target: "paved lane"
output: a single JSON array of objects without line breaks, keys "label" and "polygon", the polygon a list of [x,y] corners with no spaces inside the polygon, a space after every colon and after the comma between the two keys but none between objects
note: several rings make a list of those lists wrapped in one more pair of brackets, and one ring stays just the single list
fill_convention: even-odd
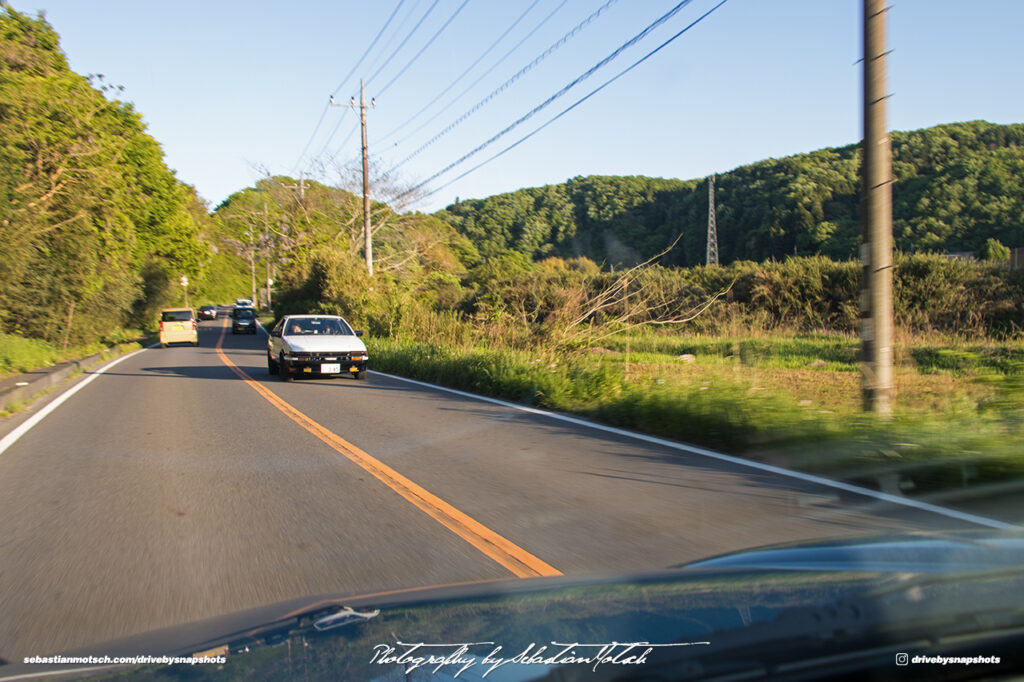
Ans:
[{"label": "paved lane", "polygon": [[[509,570],[273,406],[220,360],[215,349],[224,320],[201,325],[201,346],[146,350],[112,368],[51,414],[0,457],[0,656],[11,658],[54,651],[294,597],[325,592],[358,592],[512,576]],[[806,483],[415,385],[373,373],[365,383],[345,378],[284,383],[266,374],[264,337],[226,334],[222,345],[229,360],[285,403],[508,542],[561,572],[648,570],[763,543],[879,531],[968,526],[927,513],[896,510]]]},{"label": "paved lane", "polygon": [[[0,656],[8,658],[103,641],[119,636],[290,598],[339,590],[370,591],[423,584],[508,577],[508,572],[387,489],[272,408],[220,362],[212,347],[219,330],[204,327],[200,346],[148,350],[118,365],[81,391],[0,456],[0,609]],[[250,338],[233,340],[236,345],[254,345]]]}]

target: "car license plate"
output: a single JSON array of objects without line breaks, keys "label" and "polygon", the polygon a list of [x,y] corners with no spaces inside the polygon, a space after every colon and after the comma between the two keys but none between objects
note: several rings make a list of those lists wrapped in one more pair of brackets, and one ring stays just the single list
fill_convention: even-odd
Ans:
[{"label": "car license plate", "polygon": [[324,374],[341,373],[340,364],[336,363],[331,364],[321,364],[320,368],[320,372]]}]

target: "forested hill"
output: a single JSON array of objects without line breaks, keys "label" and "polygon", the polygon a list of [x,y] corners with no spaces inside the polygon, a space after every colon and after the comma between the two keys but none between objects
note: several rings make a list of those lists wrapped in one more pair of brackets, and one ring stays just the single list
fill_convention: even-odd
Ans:
[{"label": "forested hill", "polygon": [[123,327],[152,321],[155,307],[178,299],[182,294],[178,281],[182,274],[198,281],[210,251],[198,236],[207,212],[191,188],[181,183],[165,165],[162,151],[130,104],[107,98],[110,88],[100,77],[88,79],[70,70],[53,28],[42,18],[34,19],[0,5],[0,236],[4,250],[0,262],[0,331],[68,345],[116,335]]},{"label": "forested hill", "polygon": [[[481,199],[461,201],[436,214],[471,239],[484,255],[513,249],[536,259],[548,256],[583,256],[610,264],[635,262],[657,254],[682,233],[679,245],[664,259],[665,264],[692,265],[705,261],[708,191],[706,178],[684,181],[657,177],[576,177],[563,184],[526,189]],[[991,237],[1010,247],[1024,246],[1024,124],[1000,125],[974,121],[892,134],[893,146],[895,247],[906,252],[937,251],[975,251]],[[743,166],[716,177],[717,224],[720,261],[779,259],[791,254],[820,254],[839,259],[854,258],[859,240],[859,145],[853,144]]]}]

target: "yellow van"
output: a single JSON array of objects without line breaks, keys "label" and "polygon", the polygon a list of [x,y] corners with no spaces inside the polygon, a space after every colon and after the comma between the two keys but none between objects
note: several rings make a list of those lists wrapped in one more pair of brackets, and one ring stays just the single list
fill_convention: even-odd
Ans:
[{"label": "yellow van", "polygon": [[190,308],[169,308],[161,311],[160,328],[160,343],[162,348],[171,343],[189,343],[198,346],[198,326],[194,311]]}]

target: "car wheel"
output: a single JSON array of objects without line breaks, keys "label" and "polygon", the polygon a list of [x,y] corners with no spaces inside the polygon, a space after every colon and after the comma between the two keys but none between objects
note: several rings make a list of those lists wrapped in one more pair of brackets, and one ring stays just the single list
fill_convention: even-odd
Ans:
[{"label": "car wheel", "polygon": [[282,381],[289,382],[293,379],[290,366],[286,359],[282,356],[279,356],[279,376]]},{"label": "car wheel", "polygon": [[274,361],[270,354],[268,353],[267,357],[268,371],[270,375],[277,375],[280,369],[278,363]]},{"label": "car wheel", "polygon": [[357,372],[353,373],[353,377],[357,380],[365,380],[366,378],[366,370],[364,370]]}]

